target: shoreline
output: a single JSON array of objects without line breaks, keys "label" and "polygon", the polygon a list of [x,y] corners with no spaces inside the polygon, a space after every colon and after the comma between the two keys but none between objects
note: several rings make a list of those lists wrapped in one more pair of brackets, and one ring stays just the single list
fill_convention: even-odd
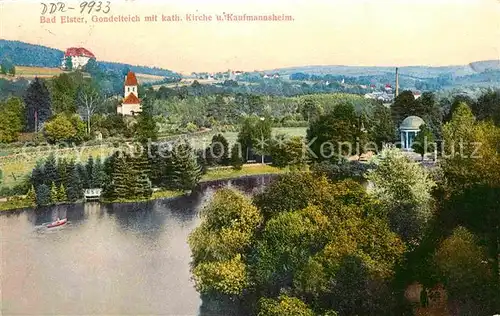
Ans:
[{"label": "shoreline", "polygon": [[[217,169],[210,170],[203,176],[198,185],[218,181],[227,181],[240,179],[248,177],[253,177],[271,175],[276,175],[285,173],[288,169],[281,169],[267,165],[257,164],[250,164],[242,166],[244,167],[240,170],[235,170],[231,168]],[[187,193],[181,191],[164,189],[153,192],[152,198],[144,199],[118,200],[113,201],[101,200],[94,202],[105,204],[127,204],[140,203],[160,200],[175,199],[183,196]],[[29,201],[23,200],[16,197],[11,197],[14,199],[6,202],[0,202],[0,214],[26,210],[36,210],[38,207],[30,205]],[[86,201],[80,200],[75,202],[67,202],[44,206],[41,207],[48,207],[64,205],[71,205],[84,204]],[[12,203],[12,208],[3,209],[2,205]],[[213,170],[212,174],[209,173]],[[267,171],[262,169],[268,169]]]}]

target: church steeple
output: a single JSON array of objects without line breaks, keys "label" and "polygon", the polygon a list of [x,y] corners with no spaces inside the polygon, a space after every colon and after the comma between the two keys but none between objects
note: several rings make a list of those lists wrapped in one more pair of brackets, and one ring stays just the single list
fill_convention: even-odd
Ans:
[{"label": "church steeple", "polygon": [[135,74],[133,72],[129,71],[126,77],[125,81],[125,85],[124,97],[127,98],[127,96],[131,93],[133,93],[137,98],[138,96],[138,92],[137,88],[138,84]]}]

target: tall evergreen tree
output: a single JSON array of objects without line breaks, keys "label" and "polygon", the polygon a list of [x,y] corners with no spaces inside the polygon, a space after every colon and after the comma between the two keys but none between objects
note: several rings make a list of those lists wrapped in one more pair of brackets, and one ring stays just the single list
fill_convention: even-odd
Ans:
[{"label": "tall evergreen tree", "polygon": [[62,184],[66,186],[68,182],[68,176],[69,178],[68,169],[68,163],[67,159],[63,158],[60,158],[57,163],[57,167],[59,179],[59,183],[55,183],[59,186]]},{"label": "tall evergreen tree", "polygon": [[33,185],[35,189],[36,189],[45,182],[45,175],[43,163],[42,164],[39,160],[36,165],[32,172],[30,179],[31,184]]},{"label": "tall evergreen tree", "polygon": [[93,180],[94,170],[94,160],[92,156],[89,156],[89,157],[85,166],[87,178],[88,178],[88,188],[93,188],[95,187],[94,178]]},{"label": "tall evergreen tree", "polygon": [[50,192],[50,199],[52,204],[58,203],[59,201],[58,189],[57,188],[54,182],[52,182]]},{"label": "tall evergreen tree", "polygon": [[107,195],[113,200],[130,198],[130,191],[131,183],[129,173],[129,166],[126,159],[125,155],[120,155],[118,154],[114,156],[113,161],[111,176],[111,182],[107,189],[108,190]]},{"label": "tall evergreen tree", "polygon": [[213,136],[210,146],[206,150],[205,155],[208,164],[213,166],[218,165],[227,165],[229,162],[230,153],[229,144],[226,138],[222,134],[218,134]]},{"label": "tall evergreen tree", "polygon": [[52,153],[47,159],[45,162],[44,167],[44,183],[49,187],[54,183],[59,183],[59,176],[55,157]]},{"label": "tall evergreen tree", "polygon": [[131,196],[134,197],[145,198],[149,198],[152,194],[152,187],[150,179],[149,181],[150,168],[147,153],[143,153],[134,157],[132,156],[128,157],[127,161],[130,167],[129,172],[131,183]]},{"label": "tall evergreen tree", "polygon": [[38,78],[36,78],[30,85],[27,90],[26,95],[24,100],[26,105],[26,121],[27,125],[26,129],[30,132],[38,132],[40,129],[42,124],[50,118],[52,113],[51,108],[51,100],[49,92],[43,81]]},{"label": "tall evergreen tree", "polygon": [[61,202],[65,202],[67,199],[67,193],[64,185],[62,184],[61,184],[58,190],[58,201]]},{"label": "tall evergreen tree", "polygon": [[188,142],[184,140],[179,142],[175,147],[173,153],[173,160],[174,180],[175,186],[177,189],[189,191],[195,188],[201,178],[201,169],[194,154],[193,150]]},{"label": "tall evergreen tree", "polygon": [[68,199],[70,202],[74,202],[82,198],[83,196],[83,186],[80,178],[80,174],[78,165],[73,165],[71,170],[70,172],[70,176],[68,181],[67,192]]},{"label": "tall evergreen tree", "polygon": [[371,140],[375,142],[379,148],[376,149],[382,150],[383,144],[393,142],[396,138],[396,127],[391,116],[391,110],[383,105],[381,104],[377,104],[374,109],[372,126],[370,130],[370,136]]},{"label": "tall evergreen tree", "polygon": [[154,119],[153,114],[153,100],[150,98],[145,98],[142,103],[142,111],[139,115],[137,122],[137,136],[138,140],[142,143],[146,143],[149,141],[155,142],[158,138],[158,128]]},{"label": "tall evergreen tree", "polygon": [[32,185],[28,192],[26,196],[26,200],[30,201],[31,205],[34,206],[35,206],[37,201],[36,196],[36,194],[34,186]]},{"label": "tall evergreen tree", "polygon": [[36,204],[39,206],[45,206],[50,204],[51,202],[50,192],[50,188],[46,185],[45,184],[41,184],[38,188],[36,194]]},{"label": "tall evergreen tree", "polygon": [[99,158],[97,159],[96,159],[94,164],[93,167],[91,175],[92,183],[92,187],[95,188],[103,188],[104,184],[106,180],[105,177],[104,166],[101,159]]},{"label": "tall evergreen tree", "polygon": [[83,188],[88,189],[89,187],[89,177],[87,173],[87,170],[83,164],[79,163],[78,165],[77,163],[77,168],[80,178],[81,183]]}]

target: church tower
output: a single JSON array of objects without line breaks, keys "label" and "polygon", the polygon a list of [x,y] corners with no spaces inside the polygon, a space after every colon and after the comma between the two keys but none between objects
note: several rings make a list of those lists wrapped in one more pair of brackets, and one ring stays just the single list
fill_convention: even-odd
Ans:
[{"label": "church tower", "polygon": [[124,115],[132,116],[142,111],[140,101],[138,94],[138,83],[135,75],[133,72],[129,71],[125,79],[124,88],[124,98],[122,104],[117,107],[117,113]]},{"label": "church tower", "polygon": [[125,99],[130,93],[134,93],[136,97],[138,97],[138,93],[137,89],[138,83],[135,75],[133,72],[129,71],[127,74],[124,86],[125,89],[124,93]]}]

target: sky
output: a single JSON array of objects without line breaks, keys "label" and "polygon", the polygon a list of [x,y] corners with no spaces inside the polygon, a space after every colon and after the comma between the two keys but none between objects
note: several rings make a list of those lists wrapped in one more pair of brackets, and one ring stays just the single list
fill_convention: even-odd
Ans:
[{"label": "sky", "polygon": [[[249,0],[207,0],[203,1],[185,0],[173,1],[113,0],[108,15],[138,15],[143,19],[146,15],[178,14],[184,18],[186,14],[200,14],[215,15],[223,12],[238,14],[284,14],[293,16],[294,21],[270,22],[173,22],[95,23],[90,20],[95,13],[81,14],[76,10],[67,14],[57,13],[57,24],[40,24],[41,6],[40,1],[16,0],[0,0],[0,38],[38,44],[64,50],[69,47],[81,46],[90,50],[101,60],[160,67],[183,73],[207,71],[243,70],[247,71],[309,65],[407,66],[412,65],[430,65],[437,66],[467,64],[473,61],[500,59],[500,0]],[[60,24],[59,15],[65,15],[85,17],[88,23]],[[66,4],[78,7],[79,3],[69,0]],[[97,16],[107,16],[99,12]]]}]

